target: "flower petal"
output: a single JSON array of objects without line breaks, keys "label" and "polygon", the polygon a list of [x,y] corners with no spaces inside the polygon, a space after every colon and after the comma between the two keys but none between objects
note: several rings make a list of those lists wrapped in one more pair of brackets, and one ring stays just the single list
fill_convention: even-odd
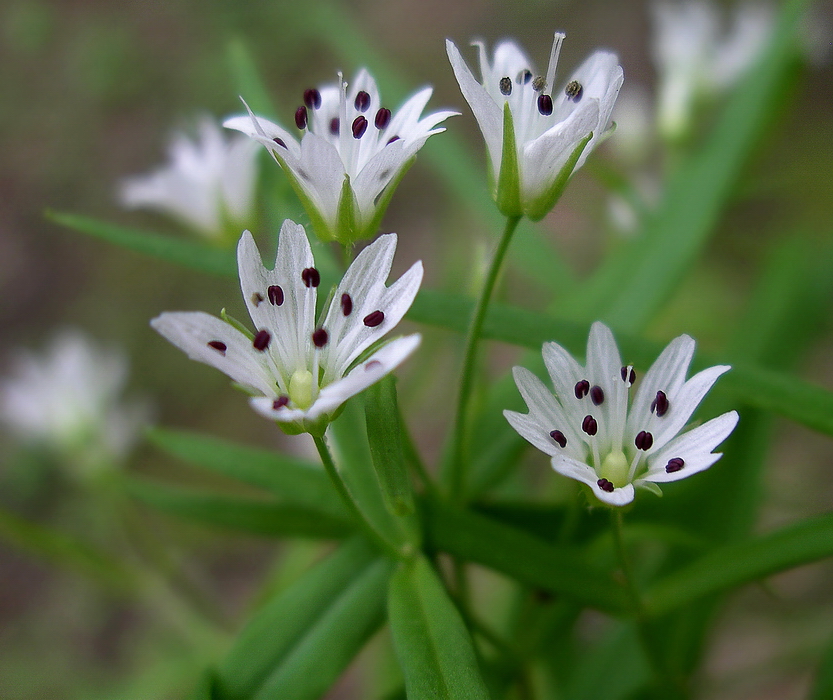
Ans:
[{"label": "flower petal", "polygon": [[612,506],[623,506],[634,500],[634,488],[632,484],[627,484],[621,487],[614,488],[612,492],[605,491],[599,487],[598,482],[599,478],[595,471],[586,464],[565,456],[554,456],[551,461],[552,468],[560,474],[579,481],[588,485],[599,500]]}]

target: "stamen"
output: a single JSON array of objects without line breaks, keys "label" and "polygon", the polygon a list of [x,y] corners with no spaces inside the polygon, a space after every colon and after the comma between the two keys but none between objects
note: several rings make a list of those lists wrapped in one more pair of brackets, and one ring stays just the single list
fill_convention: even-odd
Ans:
[{"label": "stamen", "polygon": [[306,106],[302,105],[296,110],[295,115],[295,121],[297,128],[302,130],[306,128],[308,119],[308,115]]},{"label": "stamen", "polygon": [[338,117],[333,117],[330,122],[330,130],[331,134],[335,136],[339,135],[340,129],[340,122]]},{"label": "stamen", "polygon": [[218,352],[222,355],[225,356],[227,348],[226,344],[220,341],[209,341],[207,345]]},{"label": "stamen", "polygon": [[385,316],[381,310],[376,310],[364,317],[363,322],[367,327],[376,327],[380,325],[384,320]]},{"label": "stamen", "polygon": [[657,391],[656,397],[650,405],[651,414],[655,412],[658,417],[661,417],[665,415],[670,405],[666,394],[662,391]]},{"label": "stamen", "polygon": [[271,304],[277,306],[281,306],[284,302],[284,293],[282,289],[279,285],[272,285],[268,287],[267,292],[268,297]]},{"label": "stamen", "polygon": [[651,433],[646,431],[640,431],[637,435],[634,441],[635,446],[640,450],[645,451],[649,450],[653,444],[653,437]]},{"label": "stamen", "polygon": [[341,307],[344,317],[349,316],[352,311],[353,307],[353,303],[351,298],[349,294],[345,293],[341,297],[340,304],[341,302]]},{"label": "stamen", "polygon": [[582,430],[587,434],[591,436],[597,435],[598,427],[597,421],[590,415],[588,415],[583,419],[582,426]]},{"label": "stamen", "polygon": [[251,295],[251,300],[253,304],[257,307],[264,299],[262,295],[258,292],[256,292]]},{"label": "stamen", "polygon": [[678,457],[679,458],[673,458],[669,460],[665,468],[666,473],[674,473],[679,471],[683,468],[685,463],[683,459]]},{"label": "stamen", "polygon": [[306,268],[302,271],[301,276],[302,280],[306,287],[317,287],[320,283],[320,275],[317,269],[313,267]]},{"label": "stamen", "polygon": [[580,101],[583,93],[583,86],[578,81],[574,80],[566,84],[565,93],[568,99],[576,103]]},{"label": "stamen", "polygon": [[390,122],[391,118],[391,111],[388,109],[383,107],[378,110],[375,117],[374,123],[377,129],[381,130],[387,127]]},{"label": "stamen", "polygon": [[499,82],[499,88],[501,93],[505,96],[511,95],[512,89],[512,80],[508,77],[502,77]]},{"label": "stamen", "polygon": [[601,478],[596,482],[600,489],[606,492],[611,493],[615,490],[614,484],[604,478]]},{"label": "stamen", "polygon": [[265,351],[269,345],[271,340],[271,336],[268,330],[262,329],[255,336],[253,340],[253,347],[257,350],[261,352]]},{"label": "stamen", "polygon": [[622,380],[630,386],[634,385],[636,378],[636,374],[632,366],[623,366],[621,369],[621,374]]},{"label": "stamen", "polygon": [[543,76],[538,76],[533,79],[532,83],[532,87],[535,92],[542,92],[546,88],[547,82]]},{"label": "stamen", "polygon": [[567,443],[566,436],[559,430],[554,430],[550,432],[550,436],[561,448],[565,448]]},{"label": "stamen", "polygon": [[604,401],[604,391],[600,386],[596,385],[590,389],[590,395],[592,403],[597,406],[601,405]]},{"label": "stamen", "polygon": [[288,405],[290,400],[288,396],[283,395],[273,401],[273,410],[278,410],[283,407]]},{"label": "stamen", "polygon": [[553,102],[551,96],[546,94],[542,94],[538,96],[537,102],[538,112],[544,116],[548,116],[552,114],[553,110]]},{"label": "stamen", "polygon": [[378,360],[370,360],[365,366],[365,371],[371,370],[377,367],[377,366],[381,366],[383,364]]},{"label": "stamen", "polygon": [[365,111],[369,108],[371,101],[371,96],[367,92],[362,90],[358,92],[355,98],[354,105],[356,109],[361,112]]},{"label": "stamen", "polygon": [[574,392],[577,399],[581,399],[589,393],[590,389],[590,385],[588,380],[581,380],[575,385]]},{"label": "stamen", "polygon": [[285,142],[281,139],[277,137],[276,137],[272,139],[277,145],[285,149],[287,148]]},{"label": "stamen", "polygon": [[323,328],[319,328],[313,332],[312,336],[312,340],[314,344],[317,348],[322,348],[327,344],[328,340],[328,332]]},{"label": "stamen", "polygon": [[303,100],[306,106],[311,109],[318,109],[321,105],[322,102],[320,93],[316,88],[311,88],[304,91]]},{"label": "stamen", "polygon": [[395,135],[388,140],[386,145],[389,145],[401,139],[400,138],[398,135]]},{"label": "stamen", "polygon": [[355,139],[359,139],[363,136],[366,131],[368,124],[367,119],[359,114],[354,120],[351,127],[353,136]]},{"label": "stamen", "polygon": [[520,71],[516,77],[516,82],[519,84],[524,85],[529,83],[533,76],[531,71],[529,69],[525,69]]}]

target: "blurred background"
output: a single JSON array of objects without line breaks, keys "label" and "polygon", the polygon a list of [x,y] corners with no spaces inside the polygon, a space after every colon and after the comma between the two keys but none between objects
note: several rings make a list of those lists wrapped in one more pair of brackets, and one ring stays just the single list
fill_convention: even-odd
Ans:
[{"label": "blurred background", "polygon": [[[205,276],[86,237],[48,221],[45,211],[71,212],[195,241],[195,233],[163,215],[126,210],[118,202],[123,179],[154,170],[165,162],[168,142],[177,130],[194,131],[199,118],[240,114],[238,68],[247,56],[255,62],[277,107],[276,120],[288,127],[305,88],[332,82],[339,68],[348,80],[362,64],[377,72],[383,99],[392,108],[425,83],[435,87],[428,110],[457,109],[463,114],[446,122],[450,132],[432,138],[398,190],[381,228],[401,235],[392,277],[423,258],[428,286],[464,294],[476,287],[495,232],[487,231],[483,213],[459,201],[432,169],[430,153],[454,137],[487,178],[482,140],[445,57],[446,36],[463,48],[471,38],[518,38],[540,68],[546,64],[554,29],[567,32],[560,64],[568,70],[599,46],[617,52],[626,75],[615,134],[578,174],[555,210],[537,228],[575,279],[588,274],[605,251],[638,228],[639,210],[616,183],[629,181],[647,208],[661,195],[663,176],[709,126],[723,98],[703,99],[690,135],[660,147],[652,114],[659,74],[652,58],[652,8],[647,2],[443,2],[428,0],[309,3],[172,0],[112,3],[92,0],[5,0],[0,5],[0,134],[0,376],[10,376],[21,348],[43,355],[61,329],[75,328],[130,361],[125,395],[160,425],[197,430],[234,441],[308,454],[307,436],[287,438],[253,413],[221,374],[191,361],[152,332],[147,322],[163,310],[200,310],[246,317],[235,281]],[[134,505],[137,535],[185,578],[195,608],[219,609],[204,629],[162,592],[149,603],[68,565],[60,551],[48,560],[0,538],[0,697],[10,700],[180,698],[187,693],[199,671],[216,655],[265,587],[277,586],[321,553],[320,544],[284,545],[185,523]],[[732,335],[753,286],[781,246],[796,238],[829,253],[833,221],[833,73],[830,66],[833,4],[816,3],[806,27],[806,47],[698,267],[686,278],[649,333],[659,342],[685,331],[697,338],[703,350],[719,352]],[[734,596],[718,624],[701,683],[703,698],[803,698],[814,663],[833,623],[832,566],[824,564],[794,571]],[[33,449],[7,428],[0,435],[0,505],[24,519],[117,548],[100,508],[101,492],[112,488],[105,477],[80,477],[48,451]],[[833,499],[830,440],[780,420],[773,432],[760,528],[831,510]],[[423,352],[402,373],[402,402],[430,464],[447,425],[458,338],[431,330]],[[308,223],[275,165],[263,152],[256,213],[250,224],[269,260],[278,224],[286,215]],[[833,390],[833,330],[829,303],[816,314],[797,371],[804,378]],[[205,478],[139,440],[118,468],[189,483]],[[333,692],[332,698],[378,697],[369,689],[383,686],[375,660],[387,647],[380,641]],[[536,311],[548,306],[551,292],[516,268],[508,271],[504,297]],[[516,349],[497,345],[490,356],[491,371],[502,372],[520,355]],[[545,460],[529,457],[529,479],[550,478]],[[796,335],[804,334],[806,318],[795,317]],[[113,493],[102,499],[119,508]]]}]

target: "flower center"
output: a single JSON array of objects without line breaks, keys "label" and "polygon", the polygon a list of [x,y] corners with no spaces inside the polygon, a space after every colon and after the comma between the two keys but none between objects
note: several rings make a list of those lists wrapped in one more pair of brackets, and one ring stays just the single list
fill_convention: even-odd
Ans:
[{"label": "flower center", "polygon": [[307,370],[296,370],[291,376],[288,389],[289,391],[289,398],[296,407],[302,410],[306,410],[312,404],[313,398],[313,376],[311,372]]},{"label": "flower center", "polygon": [[614,450],[605,457],[598,472],[599,477],[605,478],[617,487],[624,486],[629,480],[629,464],[627,458],[621,450]]}]

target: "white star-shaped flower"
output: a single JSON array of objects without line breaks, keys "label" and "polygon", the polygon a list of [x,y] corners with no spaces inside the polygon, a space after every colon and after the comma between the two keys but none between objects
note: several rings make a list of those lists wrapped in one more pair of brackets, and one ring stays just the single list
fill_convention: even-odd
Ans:
[{"label": "white star-shaped flower", "polygon": [[587,484],[601,502],[620,507],[634,500],[634,487],[644,487],[658,493],[657,483],[679,480],[710,467],[722,455],[711,452],[727,438],[737,424],[738,413],[731,411],[685,432],[681,432],[697,407],[719,376],[729,370],[730,366],[716,366],[702,371],[685,381],[695,347],[694,339],[686,335],[673,339],[642,379],[629,408],[629,392],[637,377],[633,367],[622,365],[618,349],[611,332],[604,324],[597,322],[592,325],[588,341],[586,368],[579,365],[565,349],[553,342],[543,346],[543,357],[555,390],[555,395],[531,372],[521,367],[514,368],[515,381],[529,409],[528,415],[504,410],[506,418],[519,434],[536,447],[552,457],[552,466],[559,473]]},{"label": "white star-shaped flower", "polygon": [[501,212],[507,216],[524,216],[538,221],[552,209],[572,173],[583,164],[591,151],[604,137],[608,129],[615,100],[623,81],[623,72],[615,54],[597,51],[576,69],[568,81],[556,91],[555,80],[556,67],[564,34],[556,33],[546,74],[538,74],[520,47],[510,40],[497,45],[490,63],[484,43],[474,42],[479,51],[481,82],[475,78],[455,45],[447,39],[447,52],[459,86],[479,125],[487,146],[495,199]]},{"label": "white star-shaped flower", "polygon": [[14,361],[12,375],[0,382],[0,420],[25,441],[44,445],[55,451],[82,475],[89,475],[124,459],[132,446],[149,414],[149,406],[141,401],[125,401],[122,395],[128,378],[128,362],[122,353],[114,349],[99,347],[79,331],[65,331],[58,334],[42,356],[22,351]]},{"label": "white star-shaped flower", "polygon": [[339,84],[307,89],[295,114],[296,133],[292,133],[269,121],[251,114],[228,119],[224,125],[247,134],[265,146],[281,166],[302,202],[319,238],[324,241],[335,240],[345,244],[374,236],[395,189],[420,149],[431,135],[445,131],[435,126],[457,112],[441,111],[419,118],[432,94],[432,88],[427,87],[414,94],[395,113],[383,105],[375,81],[363,68],[349,88],[339,72]]},{"label": "white star-shaped flower", "polygon": [[388,374],[414,351],[422,338],[416,334],[392,340],[364,359],[362,354],[400,321],[415,297],[422,279],[422,263],[417,262],[389,288],[385,286],[397,243],[396,234],[382,235],[354,259],[316,324],[316,299],[320,278],[304,228],[287,219],[281,228],[274,270],[265,269],[251,234],[245,231],[238,244],[238,266],[243,296],[256,330],[253,335],[228,322],[202,312],[165,312],[150,323],[160,334],[187,353],[190,358],[216,367],[252,394],[251,405],[260,414],[277,422],[288,433],[309,432],[320,436],[342,403]]},{"label": "white star-shaped flower", "polygon": [[169,164],[147,175],[129,178],[122,182],[119,193],[122,204],[129,208],[147,208],[168,214],[208,238],[219,239],[233,232],[234,240],[246,225],[251,225],[256,183],[258,149],[250,140],[239,136],[226,138],[219,125],[208,117],[199,122],[199,137],[193,140],[183,132],[175,134],[169,146]]}]

